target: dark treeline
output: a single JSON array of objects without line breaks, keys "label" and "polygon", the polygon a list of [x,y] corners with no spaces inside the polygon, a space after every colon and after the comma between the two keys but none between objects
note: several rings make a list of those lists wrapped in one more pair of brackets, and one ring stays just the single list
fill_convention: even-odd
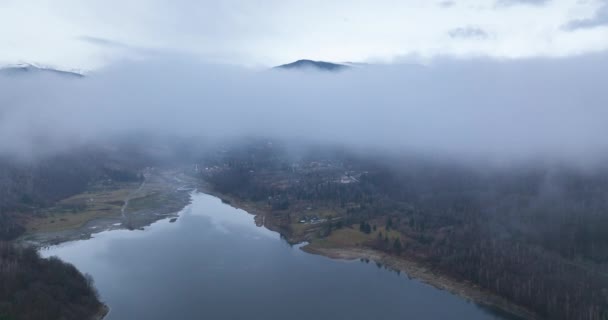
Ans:
[{"label": "dark treeline", "polygon": [[48,206],[61,199],[84,190],[89,182],[100,176],[102,172],[99,169],[89,157],[79,153],[79,155],[64,155],[33,162],[23,162],[7,159],[0,160],[0,240],[12,240],[25,231],[23,224],[27,218],[34,214],[37,208]]},{"label": "dark treeline", "polygon": [[38,213],[38,209],[54,205],[57,201],[82,192],[93,183],[111,183],[134,182],[142,180],[141,171],[145,166],[159,163],[156,159],[142,155],[142,151],[132,147],[121,145],[120,147],[100,146],[76,149],[37,159],[19,160],[8,158],[0,158],[0,240],[11,240],[19,236],[24,231],[23,224],[27,218]]},{"label": "dark treeline", "polygon": [[0,320],[31,319],[89,319],[100,310],[101,305],[96,296],[90,279],[85,278],[74,267],[55,258],[45,259],[39,257],[34,249],[19,249],[11,241],[24,233],[27,220],[39,214],[45,214],[43,209],[54,205],[60,200],[85,191],[92,185],[114,185],[126,182],[138,182],[143,179],[142,170],[149,166],[178,166],[191,162],[192,153],[196,151],[191,142],[185,140],[167,139],[160,141],[135,135],[114,143],[96,144],[28,158],[18,158],[6,155],[0,157]]},{"label": "dark treeline", "polygon": [[297,158],[272,145],[258,144],[254,146],[221,152],[204,160],[207,170],[205,177],[217,191],[234,195],[252,201],[265,201],[277,215],[288,217],[281,220],[288,231],[294,209],[304,206],[330,207],[341,220],[329,222],[329,232],[335,227],[357,225],[362,232],[369,233],[378,226],[399,231],[402,237],[389,239],[386,234],[368,245],[377,249],[423,261],[437,270],[463,280],[467,280],[532,310],[549,319],[608,319],[608,169],[588,171],[562,166],[523,166],[506,169],[478,169],[435,161],[400,159],[391,162],[340,153],[314,152]]},{"label": "dark treeline", "polygon": [[[364,157],[333,149],[319,149],[308,152],[290,152],[278,145],[264,142],[248,144],[207,153],[198,166],[205,178],[217,191],[268,205],[275,219],[286,233],[303,217],[295,216],[310,207],[329,209],[335,216],[317,224],[315,236],[326,236],[337,228],[353,227],[368,235],[381,227],[384,232],[366,245],[376,249],[414,259],[455,278],[469,281],[530,309],[549,319],[608,319],[608,169],[598,169],[587,171],[561,166],[523,166],[506,169],[479,169],[451,163],[412,158],[384,159]],[[135,148],[121,147],[80,150],[30,162],[0,160],[0,239],[13,239],[24,231],[23,222],[38,209],[85,190],[89,184],[107,181],[134,181],[140,179],[141,169],[149,165],[168,164],[173,157],[184,153],[169,149],[154,148],[155,158]],[[19,283],[24,291],[37,281],[33,278]],[[191,150],[183,159],[192,159],[199,151]],[[22,256],[29,254],[5,246],[4,251],[20,252]],[[37,300],[29,300],[35,309]],[[61,275],[61,268],[51,268]],[[46,267],[44,263],[32,266]]]},{"label": "dark treeline", "polygon": [[134,182],[142,180],[141,169],[147,165],[160,163],[156,159],[143,155],[140,149],[124,145],[114,146],[107,145],[76,149],[35,159],[0,158],[0,320],[37,319],[75,319],[79,320],[96,319],[102,306],[92,285],[92,279],[83,276],[72,265],[64,263],[57,258],[43,259],[39,257],[35,249],[20,249],[10,242],[25,232],[24,226],[28,219],[40,213],[39,209],[54,205],[60,200],[85,191],[91,184],[98,183]]},{"label": "dark treeline", "polygon": [[90,277],[84,276],[73,266],[65,263],[56,258],[41,259],[35,249],[19,249],[5,242],[0,242],[0,320],[50,320],[65,319],[82,320],[93,319],[100,314],[103,306],[98,299]]}]

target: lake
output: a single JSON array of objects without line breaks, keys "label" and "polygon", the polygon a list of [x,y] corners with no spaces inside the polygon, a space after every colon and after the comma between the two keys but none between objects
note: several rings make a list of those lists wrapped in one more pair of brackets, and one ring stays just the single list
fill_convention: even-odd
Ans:
[{"label": "lake", "polygon": [[142,231],[115,230],[98,233],[91,239],[71,242],[41,250],[43,256],[56,256],[75,265],[78,269],[93,276],[102,300],[111,308],[107,320],[228,319],[459,319],[515,319],[494,313],[447,292],[379,267],[374,262],[340,261],[306,253],[282,240],[279,234],[255,225],[252,215],[222,203],[218,198],[201,193],[192,193],[192,204],[181,210],[178,221],[161,220]]}]

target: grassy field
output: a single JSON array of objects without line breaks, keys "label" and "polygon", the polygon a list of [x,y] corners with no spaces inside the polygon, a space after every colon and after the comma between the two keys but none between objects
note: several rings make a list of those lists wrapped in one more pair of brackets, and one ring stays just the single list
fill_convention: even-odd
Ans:
[{"label": "grassy field", "polygon": [[159,192],[149,192],[138,197],[134,197],[134,198],[130,200],[129,205],[126,211],[128,213],[147,208],[160,206],[162,202],[166,202],[169,198],[163,195]]},{"label": "grassy field", "polygon": [[378,239],[378,236],[381,232],[383,238],[387,234],[390,242],[397,238],[404,239],[401,233],[392,229],[387,233],[384,227],[377,227],[377,229],[369,234],[359,231],[359,225],[354,225],[336,230],[334,230],[328,237],[313,240],[310,245],[313,247],[322,248],[339,248],[363,246]]},{"label": "grassy field", "polygon": [[44,210],[40,212],[35,216],[27,221],[26,226],[27,232],[47,232],[58,231],[80,227],[87,222],[97,218],[112,217],[120,216],[121,212],[121,208],[125,200],[132,192],[138,188],[138,184],[135,183],[131,184],[123,184],[115,186],[103,188],[95,187],[88,191],[68,198],[60,201],[53,207]]}]

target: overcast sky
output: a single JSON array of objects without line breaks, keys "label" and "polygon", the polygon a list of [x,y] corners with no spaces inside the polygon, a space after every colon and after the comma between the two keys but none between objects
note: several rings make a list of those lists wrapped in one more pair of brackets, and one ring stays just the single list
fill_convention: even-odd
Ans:
[{"label": "overcast sky", "polygon": [[386,62],[413,58],[424,59],[439,56],[487,56],[501,58],[568,56],[608,50],[608,0],[456,0],[452,1],[414,0],[306,0],[224,0],[220,1],[168,0],[0,0],[0,64],[32,62],[68,69],[96,69],[118,60],[144,57],[167,51],[194,56],[206,62],[218,62],[249,66],[268,66],[303,58],[336,61]]}]

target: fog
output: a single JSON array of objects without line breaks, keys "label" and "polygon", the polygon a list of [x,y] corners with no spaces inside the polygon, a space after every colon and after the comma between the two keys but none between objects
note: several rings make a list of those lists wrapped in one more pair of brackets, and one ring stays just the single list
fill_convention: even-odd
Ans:
[{"label": "fog", "polygon": [[343,145],[362,150],[374,149],[394,152],[431,154],[464,160],[491,161],[551,160],[599,163],[608,155],[608,94],[605,89],[608,70],[608,55],[604,53],[565,58],[505,60],[479,59],[435,59],[422,65],[405,61],[401,64],[360,66],[338,73],[317,71],[255,70],[231,66],[204,64],[191,57],[166,55],[143,61],[125,61],[91,73],[80,79],[51,75],[0,76],[0,154],[24,157],[42,155],[111,139],[121,139],[134,135],[183,137],[213,140],[253,136]]}]

